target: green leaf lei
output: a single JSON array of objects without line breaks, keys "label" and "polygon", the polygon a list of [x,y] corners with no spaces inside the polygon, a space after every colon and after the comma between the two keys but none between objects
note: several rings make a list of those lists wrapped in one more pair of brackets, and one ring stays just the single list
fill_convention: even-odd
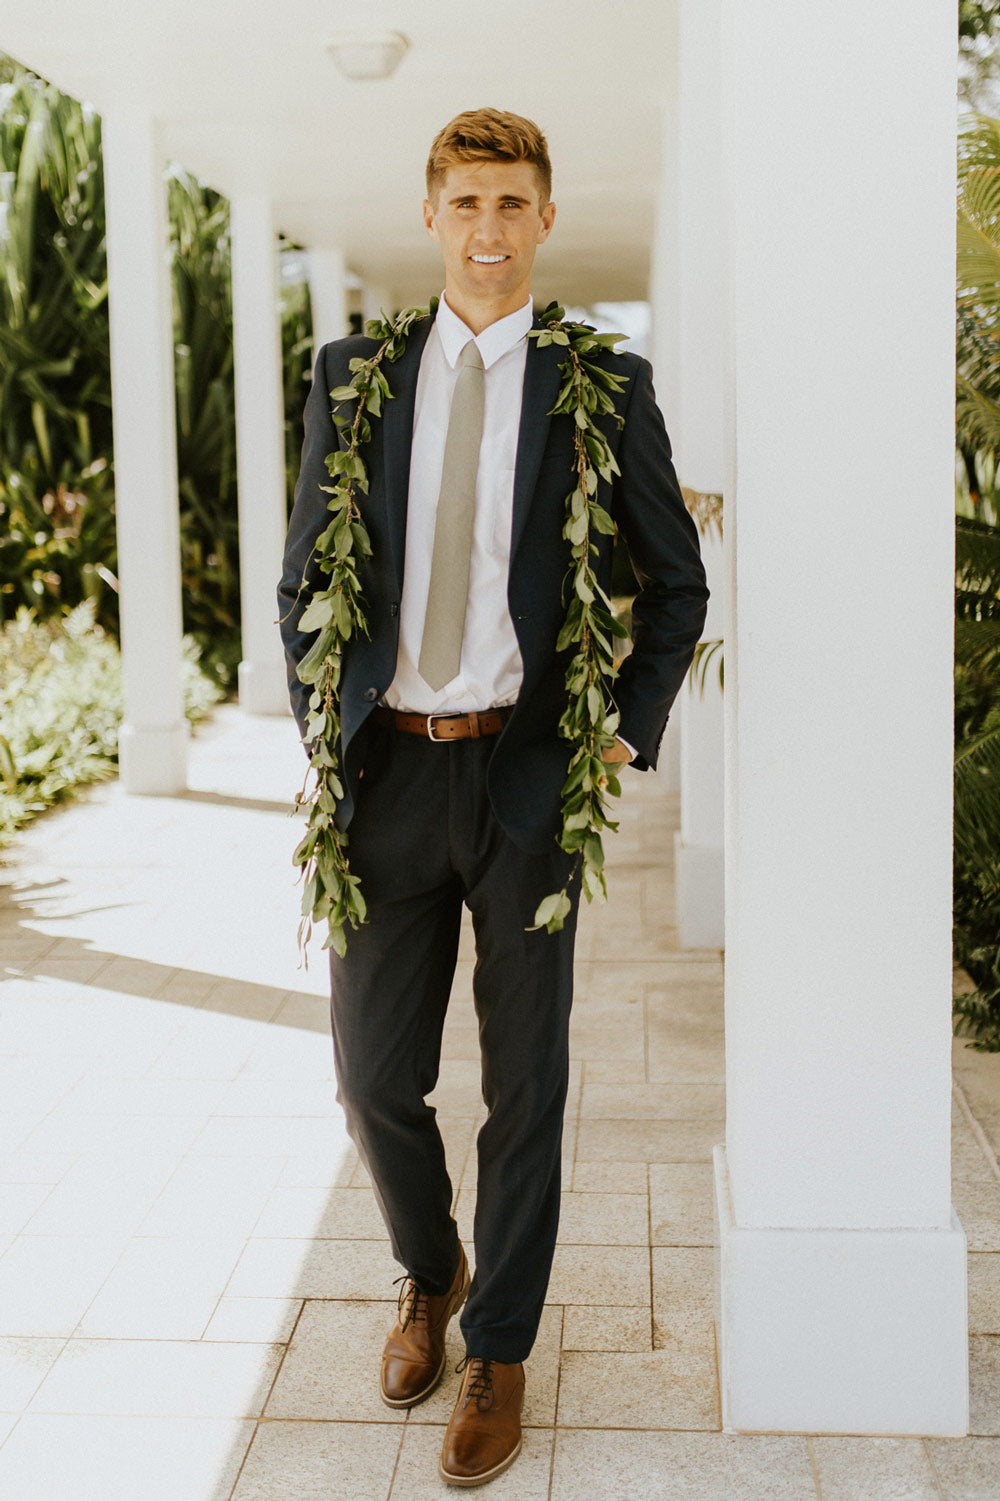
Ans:
[{"label": "green leaf lei", "polygon": [[[599,477],[609,484],[620,469],[595,417],[610,416],[621,425],[611,396],[623,390],[627,377],[609,373],[587,357],[613,350],[623,335],[598,333],[590,325],[565,321],[563,308],[551,302],[538,317],[542,326],[528,333],[542,346],[553,344],[565,348],[561,388],[551,415],[566,414],[574,419],[574,488],[567,497],[563,535],[571,547],[564,589],[569,605],[556,650],[577,649],[566,671],[567,704],[558,729],[573,747],[562,795],[561,848],[578,856],[566,886],[540,902],[533,927],[559,930],[570,910],[569,886],[579,873],[587,901],[607,899],[601,831],[618,827],[607,819],[607,797],[620,795],[620,783],[602,754],[614,745],[619,718],[608,688],[615,675],[613,638],[627,635],[593,570],[594,533],[614,534],[615,523],[597,497]],[[314,592],[299,620],[299,628],[319,635],[297,670],[301,682],[312,687],[306,733],[314,782],[299,793],[295,810],[307,812],[307,830],[292,856],[305,875],[299,941],[303,954],[316,921],[329,924],[324,947],[345,954],[347,925],[355,930],[367,915],[358,877],[350,871],[347,834],[335,827],[336,808],[344,794],[338,755],[340,735],[339,692],[344,646],[368,627],[356,563],[373,551],[357,497],[368,493],[368,474],[360,449],[371,440],[371,418],[379,418],[391,392],[381,366],[399,359],[413,323],[435,312],[436,299],[427,309],[409,308],[392,320],[371,320],[365,333],[379,344],[373,356],[350,360],[351,381],[329,393],[336,408],[353,407],[353,412],[333,411],[333,420],[347,431],[347,446],[327,455],[330,522],[317,539],[300,587],[314,559],[328,583]]]}]

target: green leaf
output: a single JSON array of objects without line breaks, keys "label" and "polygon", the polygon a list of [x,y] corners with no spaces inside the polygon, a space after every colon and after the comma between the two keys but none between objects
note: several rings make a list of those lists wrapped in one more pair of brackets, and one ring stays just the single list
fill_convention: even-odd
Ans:
[{"label": "green leaf", "polygon": [[536,931],[543,927],[550,933],[560,931],[571,909],[571,902],[565,889],[544,898],[537,908],[533,924],[527,931]]}]

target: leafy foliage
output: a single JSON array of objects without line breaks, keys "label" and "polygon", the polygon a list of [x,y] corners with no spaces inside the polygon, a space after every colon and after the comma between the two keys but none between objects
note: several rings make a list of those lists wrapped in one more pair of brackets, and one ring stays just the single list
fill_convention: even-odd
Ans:
[{"label": "leafy foliage", "polygon": [[[104,629],[117,633],[117,593],[104,198],[100,122],[92,112],[25,70],[0,58],[0,455],[0,614],[9,617],[24,603],[45,617],[92,597]],[[240,653],[229,214],[227,200],[176,168],[167,181],[174,301],[174,328],[184,623],[226,680]],[[300,283],[282,291],[286,435],[290,495],[294,477],[310,336],[308,290]]]},{"label": "leafy foliage", "polygon": [[[117,738],[122,709],[121,661],[115,640],[96,623],[94,601],[86,601],[64,617],[41,620],[24,605],[0,629],[0,845],[8,841],[14,830],[54,803],[65,799],[77,785],[103,780],[114,774],[117,757]],[[188,636],[184,644],[184,701],[188,720],[198,722],[220,695],[219,689],[199,670],[197,644]]]},{"label": "leafy foliage", "polygon": [[954,953],[978,987],[972,994],[954,997],[955,1033],[974,1037],[973,1047],[1000,1050],[1000,528],[996,477],[1000,445],[1000,121],[978,115],[968,121],[959,139],[957,439],[961,461],[959,504],[973,513],[957,517],[955,612]]},{"label": "leafy foliage", "polygon": [[307,810],[307,832],[293,854],[293,863],[303,868],[304,884],[299,941],[303,956],[314,923],[326,921],[328,930],[324,946],[344,955],[348,923],[354,929],[365,920],[366,909],[358,878],[350,871],[346,833],[337,829],[334,816],[343,794],[339,761],[340,726],[339,691],[344,646],[358,633],[369,633],[355,560],[371,555],[371,544],[356,497],[368,493],[367,470],[359,449],[371,439],[371,417],[379,418],[392,394],[381,368],[383,361],[394,362],[403,352],[411,324],[435,311],[435,302],[428,309],[410,308],[391,323],[374,319],[365,330],[380,345],[370,358],[350,360],[351,382],[331,391],[336,425],[347,429],[347,446],[328,455],[326,461],[333,483],[329,488],[331,521],[317,539],[311,557],[329,580],[328,587],[315,591],[298,622],[302,631],[319,631],[315,643],[297,667],[299,679],[312,687],[305,740],[310,749],[310,768],[315,777],[311,792],[306,782],[296,801],[297,808]]},{"label": "leafy foliage", "polygon": [[[371,418],[379,419],[392,393],[380,366],[400,358],[413,323],[434,313],[434,301],[428,309],[410,308],[393,319],[369,321],[365,331],[379,346],[368,359],[352,358],[350,383],[333,389],[334,421],[346,431],[346,445],[327,456],[331,521],[315,542],[299,594],[314,558],[330,583],[313,593],[299,621],[300,629],[319,633],[297,670],[300,681],[312,687],[306,733],[313,785],[304,785],[296,806],[307,811],[307,830],[292,856],[305,875],[299,941],[303,952],[314,923],[325,921],[329,930],[323,946],[345,954],[348,929],[365,921],[366,909],[358,878],[350,871],[347,835],[336,828],[335,815],[341,798],[339,689],[344,646],[368,627],[355,562],[372,551],[356,496],[368,493],[367,470],[360,451],[371,438]],[[567,495],[564,533],[571,560],[566,577],[567,616],[556,646],[561,653],[577,647],[566,671],[567,704],[559,729],[573,748],[562,796],[561,847],[578,856],[571,879],[579,875],[586,900],[606,898],[602,831],[617,828],[606,817],[606,797],[621,793],[614,767],[602,755],[614,745],[618,719],[608,688],[615,675],[614,639],[626,634],[592,568],[593,533],[615,534],[614,522],[597,497],[599,478],[610,484],[619,467],[595,416],[616,416],[612,397],[625,382],[596,363],[593,356],[614,348],[621,335],[598,334],[590,325],[565,322],[563,310],[553,302],[539,315],[542,327],[531,332],[541,346],[554,344],[566,350],[560,390],[553,411],[573,418],[575,488]],[[572,907],[567,887],[544,898],[535,915],[535,926],[558,931]]]}]

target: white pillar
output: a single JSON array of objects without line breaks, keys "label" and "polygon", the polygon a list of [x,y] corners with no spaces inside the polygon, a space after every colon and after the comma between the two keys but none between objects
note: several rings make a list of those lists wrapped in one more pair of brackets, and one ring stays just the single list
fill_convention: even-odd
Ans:
[{"label": "white pillar", "polygon": [[340,249],[311,249],[308,253],[308,274],[315,352],[328,342],[345,337],[348,332],[346,274],[344,255]]},{"label": "white pillar", "polygon": [[388,288],[383,285],[371,283],[363,278],[361,288],[362,328],[368,320],[392,316],[394,309],[393,298]]},{"label": "white pillar", "polygon": [[116,509],[124,710],[119,739],[120,778],[127,792],[170,795],[185,788],[188,734],[181,687],[182,631],[172,320],[163,164],[154,120],[138,112],[110,112],[103,117],[102,132],[106,201]]},{"label": "white pillar", "polygon": [[736,611],[727,642],[727,1144],[716,1149],[723,1426],[730,1430],[961,1435],[968,1425],[965,1238],[949,1202],[954,248],[954,13],[936,0],[855,0],[804,8],[794,0],[726,0],[726,100],[731,273],[726,544]]},{"label": "white pillar", "polygon": [[[725,266],[723,223],[722,98],[718,64],[721,35],[721,0],[679,0],[677,57],[679,70],[674,170],[678,264],[676,325],[678,362],[676,444],[683,485],[704,494],[722,494],[724,464],[723,369]],[[679,697],[681,822],[674,842],[678,941],[683,948],[722,948],[724,941],[724,804],[723,705],[716,657],[700,689],[691,678]],[[706,641],[724,634],[725,584],[721,537],[713,527],[701,535],[702,551],[711,595],[704,633]]]},{"label": "white pillar", "polygon": [[275,615],[275,588],[280,571],[287,520],[280,315],[278,298],[276,242],[270,202],[265,197],[246,195],[231,200],[232,275],[241,602],[242,658],[239,667],[239,701],[248,713],[279,714],[289,713],[285,671]]}]

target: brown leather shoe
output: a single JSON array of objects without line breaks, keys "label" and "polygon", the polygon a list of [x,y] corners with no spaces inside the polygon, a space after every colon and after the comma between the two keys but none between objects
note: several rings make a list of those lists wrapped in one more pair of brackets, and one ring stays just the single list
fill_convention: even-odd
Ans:
[{"label": "brown leather shoe", "polygon": [[510,1466],[521,1450],[522,1439],[520,1418],[524,1394],[524,1372],[522,1363],[511,1364],[473,1356],[466,1358],[462,1386],[445,1435],[439,1469],[442,1478],[449,1484],[472,1487],[491,1480]]},{"label": "brown leather shoe", "polygon": [[410,1407],[429,1397],[440,1381],[446,1364],[445,1339],[448,1322],[464,1303],[470,1286],[469,1269],[464,1249],[460,1244],[460,1261],[453,1283],[445,1295],[433,1296],[422,1293],[411,1279],[406,1281],[399,1298],[397,1323],[386,1340],[381,1363],[380,1386],[383,1401],[392,1408]]}]

